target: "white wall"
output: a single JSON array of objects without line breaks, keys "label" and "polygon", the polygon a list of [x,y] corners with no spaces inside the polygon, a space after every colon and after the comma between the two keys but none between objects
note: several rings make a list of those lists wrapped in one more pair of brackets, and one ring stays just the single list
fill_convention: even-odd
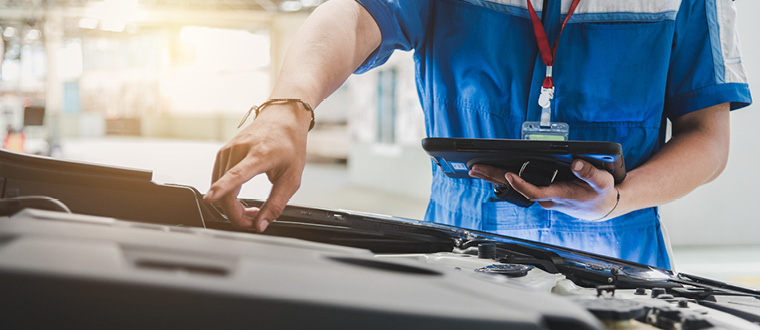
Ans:
[{"label": "white wall", "polygon": [[760,217],[758,213],[760,178],[760,115],[757,102],[760,98],[760,39],[755,34],[760,26],[755,16],[760,10],[760,2],[749,0],[735,1],[738,11],[737,24],[742,44],[743,62],[749,74],[750,86],[756,104],[731,113],[731,147],[728,165],[722,175],[714,181],[699,188],[688,196],[661,208],[661,216],[669,231],[673,245],[760,245]]},{"label": "white wall", "polygon": [[[353,184],[369,187],[395,195],[419,199],[423,204],[429,197],[431,181],[431,167],[428,155],[421,149],[420,140],[425,137],[424,117],[416,90],[412,53],[397,51],[382,67],[360,75],[353,75],[345,85],[353,100],[349,114],[349,124],[351,139],[351,145],[348,161],[349,179]],[[377,142],[377,70],[387,70],[395,67],[397,74],[396,97],[395,144],[384,144]]]}]

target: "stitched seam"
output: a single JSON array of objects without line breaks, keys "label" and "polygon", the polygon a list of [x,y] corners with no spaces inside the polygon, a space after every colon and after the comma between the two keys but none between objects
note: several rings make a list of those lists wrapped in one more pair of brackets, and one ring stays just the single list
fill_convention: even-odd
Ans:
[{"label": "stitched seam", "polygon": [[671,98],[673,99],[678,98],[689,95],[697,94],[698,92],[709,88],[718,86],[723,87],[728,87],[736,85],[745,86],[749,85],[745,83],[716,83],[714,84],[704,86],[684,92],[677,94],[672,95]]}]

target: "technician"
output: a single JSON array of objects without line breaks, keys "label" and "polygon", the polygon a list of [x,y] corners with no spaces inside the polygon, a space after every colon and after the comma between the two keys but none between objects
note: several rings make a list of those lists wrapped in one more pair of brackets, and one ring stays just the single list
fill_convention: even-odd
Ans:
[{"label": "technician", "polygon": [[[270,101],[258,110],[258,117],[219,151],[207,200],[222,206],[234,225],[262,230],[279,215],[300,184],[304,164],[307,133],[313,122],[313,108],[338,88],[353,72],[362,73],[384,63],[395,49],[414,50],[418,92],[425,113],[427,134],[432,137],[498,138],[520,139],[523,122],[545,119],[568,124],[569,140],[613,141],[622,144],[629,176],[616,186],[611,175],[577,159],[571,166],[578,180],[536,188],[514,174],[476,165],[469,174],[480,179],[450,179],[433,165],[433,182],[426,220],[534,240],[670,269],[670,261],[656,206],[676,199],[718,176],[726,165],[729,142],[729,111],[752,103],[734,26],[735,8],[732,0],[648,0],[626,1],[576,0],[330,0],[315,10],[299,31],[286,56],[279,79],[274,86]],[[266,174],[274,186],[263,208],[245,208],[235,199],[243,183],[260,174]],[[536,203],[525,209],[505,202],[492,202],[494,183],[510,186]],[[666,120],[672,122],[672,137],[666,142]]]}]

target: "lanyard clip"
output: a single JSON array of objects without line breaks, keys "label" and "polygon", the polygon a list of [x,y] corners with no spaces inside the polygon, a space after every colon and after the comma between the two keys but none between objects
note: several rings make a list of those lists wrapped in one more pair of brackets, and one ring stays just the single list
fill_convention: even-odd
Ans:
[{"label": "lanyard clip", "polygon": [[546,69],[546,77],[541,89],[541,92],[539,96],[538,102],[542,109],[540,120],[540,126],[545,128],[551,126],[551,101],[554,96],[554,88],[552,80],[553,66],[547,64]]},{"label": "lanyard clip", "polygon": [[551,100],[553,99],[554,95],[554,87],[548,88],[546,88],[542,87],[538,102],[541,107],[544,108],[549,108],[551,105]]},{"label": "lanyard clip", "polygon": [[542,87],[538,102],[542,109],[540,120],[540,127],[551,127],[551,101],[554,95],[554,87],[546,88]]},{"label": "lanyard clip", "polygon": [[542,86],[541,91],[539,98],[539,105],[543,108],[549,108],[551,104],[551,100],[554,96],[554,86],[552,80],[553,66],[549,65],[550,66],[546,66],[546,76]]}]

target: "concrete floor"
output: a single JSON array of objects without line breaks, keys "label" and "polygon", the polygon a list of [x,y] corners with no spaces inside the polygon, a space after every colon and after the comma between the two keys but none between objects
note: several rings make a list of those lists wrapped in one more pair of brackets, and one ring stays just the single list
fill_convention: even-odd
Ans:
[{"label": "concrete floor", "polygon": [[[183,184],[193,186],[203,192],[207,191],[210,185],[210,176],[216,151],[223,145],[218,142],[208,142],[127,138],[107,138],[84,140],[67,140],[62,143],[62,157],[74,160],[153,170],[155,182]],[[303,176],[301,189],[291,198],[291,203],[299,205],[351,210],[390,215],[414,219],[422,219],[428,202],[424,199],[394,195],[352,184],[349,180],[345,164],[322,163],[308,163]],[[758,289],[760,289],[760,246],[673,246],[674,259],[677,271],[698,275]],[[265,199],[271,186],[266,177],[260,175],[243,186],[239,197]]]}]

